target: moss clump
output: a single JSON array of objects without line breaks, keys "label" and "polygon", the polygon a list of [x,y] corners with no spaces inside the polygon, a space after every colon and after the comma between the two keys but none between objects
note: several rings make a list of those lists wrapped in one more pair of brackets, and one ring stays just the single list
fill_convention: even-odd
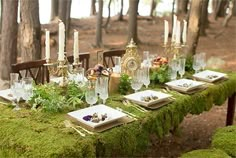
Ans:
[{"label": "moss clump", "polygon": [[213,147],[220,149],[224,151],[229,155],[233,157],[236,157],[236,126],[229,126],[227,127],[226,127],[218,129],[217,130],[213,137],[212,144]]},{"label": "moss clump", "polygon": [[186,153],[181,156],[181,158],[230,158],[230,156],[228,155],[223,151],[219,149],[199,149],[201,150],[196,150],[189,152]]}]

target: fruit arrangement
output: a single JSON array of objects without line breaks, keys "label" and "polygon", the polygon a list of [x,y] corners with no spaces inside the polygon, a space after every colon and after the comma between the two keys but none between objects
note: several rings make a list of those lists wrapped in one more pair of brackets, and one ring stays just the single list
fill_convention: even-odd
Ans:
[{"label": "fruit arrangement", "polygon": [[160,66],[168,64],[168,61],[166,57],[162,57],[158,56],[152,61],[152,66],[155,67],[160,67]]},{"label": "fruit arrangement", "polygon": [[95,68],[91,68],[87,70],[87,73],[88,79],[95,79],[100,76],[109,76],[110,72],[101,64],[97,64],[93,67]]}]

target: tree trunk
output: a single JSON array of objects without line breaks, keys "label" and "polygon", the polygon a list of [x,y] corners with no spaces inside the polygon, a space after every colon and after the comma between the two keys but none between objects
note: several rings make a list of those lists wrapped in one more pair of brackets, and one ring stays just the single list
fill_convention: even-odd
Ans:
[{"label": "tree trunk", "polygon": [[12,64],[16,63],[17,59],[17,32],[18,28],[17,19],[18,0],[3,0],[3,5],[2,20],[2,24],[1,33],[2,31],[1,38],[2,36],[1,41],[0,62],[1,63],[0,70],[0,79],[3,80],[9,80],[9,75],[11,71],[11,64]]},{"label": "tree trunk", "polygon": [[[0,29],[1,31],[2,24],[2,20],[3,6],[3,0],[0,0],[0,6],[1,4],[0,8],[1,10],[0,15],[1,13],[0,18]],[[1,33],[1,32],[0,31],[0,33]]]},{"label": "tree trunk", "polygon": [[187,14],[188,10],[188,6],[189,0],[178,0],[177,3],[177,14]]},{"label": "tree trunk", "polygon": [[236,0],[234,0],[233,11],[233,16],[236,16]]},{"label": "tree trunk", "polygon": [[58,0],[51,0],[51,21],[55,19],[55,17],[59,16],[58,15]]},{"label": "tree trunk", "polygon": [[132,37],[134,41],[136,43],[138,43],[137,27],[137,17],[138,5],[138,1],[136,0],[129,0],[129,13],[128,28],[128,43],[131,39]]},{"label": "tree trunk", "polygon": [[121,6],[118,18],[118,21],[123,21],[123,0],[121,0]]},{"label": "tree trunk", "polygon": [[108,7],[108,16],[106,22],[103,27],[105,30],[107,34],[107,29],[110,19],[110,9],[111,1],[113,0],[109,0]]},{"label": "tree trunk", "polygon": [[187,44],[188,46],[186,50],[185,49],[186,53],[187,56],[191,56],[195,54],[196,53],[196,49],[198,44],[199,35],[200,31],[200,19],[202,11],[202,4],[203,0],[192,0],[191,3],[190,13],[188,27]]},{"label": "tree trunk", "polygon": [[21,16],[20,23],[20,29],[19,33],[20,39],[20,51],[22,59],[22,61],[28,61],[32,60],[41,59],[41,26],[39,20],[39,4],[38,0],[21,0],[20,3],[20,18]]},{"label": "tree trunk", "polygon": [[96,34],[96,46],[98,47],[102,47],[103,44],[102,39],[102,23],[103,7],[103,0],[98,0],[99,6],[99,10],[97,15]]},{"label": "tree trunk", "polygon": [[152,17],[153,17],[153,14],[157,4],[158,3],[154,0],[152,0],[151,3],[150,12],[149,16]]},{"label": "tree trunk", "polygon": [[[58,16],[61,21],[62,19],[62,21],[65,25],[65,30],[66,28],[65,34],[66,32],[66,37],[69,37],[70,20],[70,16],[71,4],[71,0],[59,0],[58,11]],[[66,44],[65,45],[66,47]]]},{"label": "tree trunk", "polygon": [[201,15],[201,19],[200,34],[202,36],[206,36],[206,31],[205,31],[209,23],[208,18],[208,8],[209,0],[203,0],[202,11]]},{"label": "tree trunk", "polygon": [[233,0],[229,2],[229,12],[227,16],[225,18],[223,22],[223,26],[226,27],[227,27],[228,23],[232,17],[233,13],[234,3],[235,0]]},{"label": "tree trunk", "polygon": [[218,17],[224,17],[226,12],[226,10],[227,0],[216,0],[218,1],[215,0],[213,4],[214,4],[214,12],[213,16],[214,14],[214,18],[216,21]]},{"label": "tree trunk", "polygon": [[91,16],[96,14],[96,7],[95,6],[96,0],[91,0],[91,4],[90,13]]}]

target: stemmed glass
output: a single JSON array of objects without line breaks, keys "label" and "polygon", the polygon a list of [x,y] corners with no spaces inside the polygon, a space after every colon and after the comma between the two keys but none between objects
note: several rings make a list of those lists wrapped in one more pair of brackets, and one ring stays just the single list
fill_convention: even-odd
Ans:
[{"label": "stemmed glass", "polygon": [[99,95],[102,100],[103,100],[103,104],[105,104],[106,100],[108,97],[108,79],[110,78],[106,77],[102,77],[98,78],[100,79],[100,85],[101,85],[100,89],[101,87],[100,91],[100,95]]},{"label": "stemmed glass", "polygon": [[177,75],[177,71],[178,72],[180,68],[179,69],[180,65],[179,67],[179,61],[176,59],[174,59],[170,61],[169,65],[169,69],[170,79],[172,80],[176,80]]},{"label": "stemmed glass", "polygon": [[180,58],[179,61],[179,68],[178,72],[179,72],[181,79],[185,73],[185,65],[186,59],[184,58]]},{"label": "stemmed glass", "polygon": [[149,68],[150,67],[146,66],[143,68],[143,73],[142,80],[143,78],[143,83],[146,87],[147,89],[148,87],[148,86],[150,83]]},{"label": "stemmed glass", "polygon": [[13,95],[16,99],[16,107],[12,110],[20,110],[21,108],[19,106],[19,102],[21,97],[23,96],[23,91],[22,93],[23,88],[22,81],[20,80],[16,80],[18,81],[14,81],[13,86]]},{"label": "stemmed glass", "polygon": [[144,66],[151,66],[151,62],[149,56],[149,51],[144,51],[143,54],[143,62]]},{"label": "stemmed glass", "polygon": [[140,88],[141,90],[141,88],[143,84],[142,77],[143,73],[142,70],[139,69],[135,71],[131,81],[131,86],[133,90],[134,88],[135,92],[136,93]]},{"label": "stemmed glass", "polygon": [[14,87],[14,82],[19,80],[19,74],[17,73],[10,73],[10,86],[11,92],[13,96],[13,99],[12,103],[15,107],[16,105],[15,99],[16,101],[16,99],[15,95],[13,95],[14,91],[13,93]]},{"label": "stemmed glass", "polygon": [[77,82],[79,86],[83,86],[84,84],[84,67],[83,69],[82,67],[77,70],[76,78],[76,82]]},{"label": "stemmed glass", "polygon": [[33,78],[31,77],[24,77],[26,78],[22,78],[22,84],[24,92],[23,93],[22,98],[27,101],[28,101],[33,94]]},{"label": "stemmed glass", "polygon": [[170,79],[171,81],[176,80],[177,75],[177,71],[171,66],[169,65],[168,73],[170,77]]},{"label": "stemmed glass", "polygon": [[200,61],[201,65],[201,69],[204,70],[206,66],[206,53],[203,52],[199,54]]},{"label": "stemmed glass", "polygon": [[114,56],[114,62],[115,66],[113,72],[118,73],[122,72],[121,71],[121,57],[116,56],[115,58]]},{"label": "stemmed glass", "polygon": [[91,106],[97,102],[97,94],[95,90],[95,82],[96,84],[95,80],[90,80],[86,83],[88,84],[87,87],[85,94],[85,99],[87,103]]},{"label": "stemmed glass", "polygon": [[193,68],[195,71],[196,74],[201,68],[201,63],[200,56],[197,54],[196,53],[193,57]]}]

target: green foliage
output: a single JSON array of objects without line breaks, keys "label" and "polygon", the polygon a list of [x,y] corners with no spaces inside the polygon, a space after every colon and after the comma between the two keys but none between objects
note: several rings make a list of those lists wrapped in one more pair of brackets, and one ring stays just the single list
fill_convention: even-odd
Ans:
[{"label": "green foliage", "polygon": [[190,56],[186,58],[185,70],[188,72],[192,73],[193,71],[194,73],[193,64],[193,58],[194,57]]},{"label": "green foliage", "polygon": [[131,90],[131,81],[130,77],[126,74],[121,74],[120,81],[118,88],[118,92],[123,95],[127,94],[127,92]]},{"label": "green foliage", "polygon": [[223,151],[219,149],[203,149],[199,150],[196,150],[186,153],[181,156],[181,158],[230,158],[230,156],[228,155]]},{"label": "green foliage", "polygon": [[53,84],[37,85],[35,86],[33,95],[29,101],[29,102],[32,107],[32,109],[36,109],[38,108],[48,112],[60,112],[63,110],[72,110],[79,107],[83,107],[84,105],[83,104],[84,94],[83,90],[79,88],[77,84],[73,82],[70,82],[66,88],[59,87],[57,84]]},{"label": "green foliage", "polygon": [[233,157],[236,157],[236,126],[226,126],[228,127],[219,128],[216,132],[213,137],[212,144],[213,147],[216,148],[220,149],[227,153],[229,155]]},{"label": "green foliage", "polygon": [[157,69],[150,69],[150,79],[153,83],[157,84],[160,83],[162,84],[169,81],[169,77],[170,79],[168,72],[168,65],[161,65],[163,66],[159,66],[161,67]]}]

